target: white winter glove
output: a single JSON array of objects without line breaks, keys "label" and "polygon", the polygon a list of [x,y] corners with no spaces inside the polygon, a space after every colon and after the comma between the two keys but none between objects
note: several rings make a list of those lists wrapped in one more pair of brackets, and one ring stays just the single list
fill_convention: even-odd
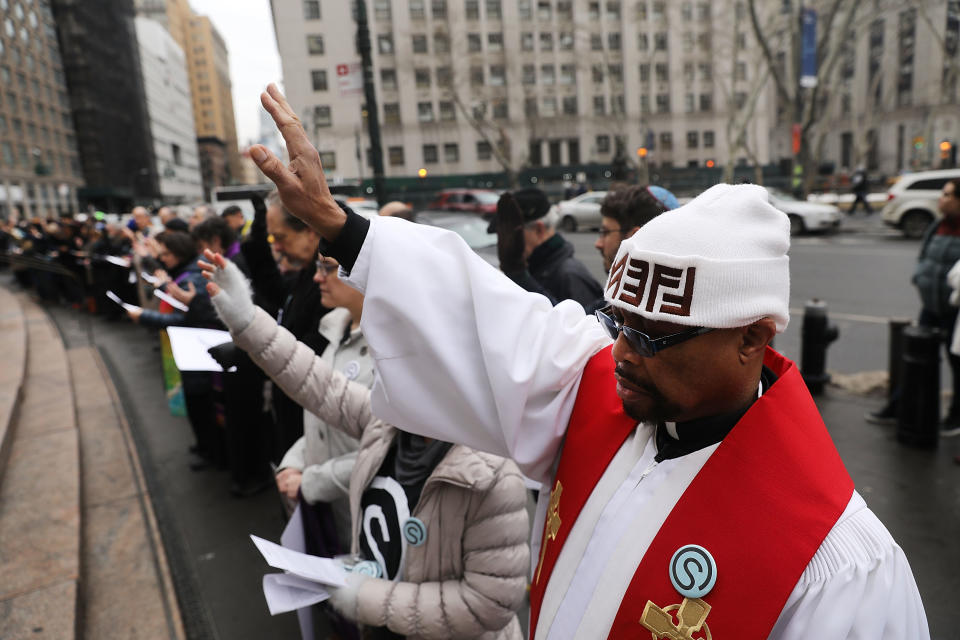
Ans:
[{"label": "white winter glove", "polygon": [[355,621],[358,616],[358,601],[360,589],[363,583],[370,579],[371,576],[355,572],[348,572],[346,575],[346,585],[342,587],[325,586],[330,594],[329,603],[337,612],[351,620]]},{"label": "white winter glove", "polygon": [[[244,275],[235,264],[225,259],[218,254],[211,254],[207,252],[206,256],[210,261],[201,266],[205,269],[204,275],[215,285],[216,292],[211,292],[211,300],[219,316],[226,326],[234,333],[242,332],[250,323],[254,317],[255,307],[252,301],[252,294],[250,286]],[[212,271],[205,268],[211,267]]]}]

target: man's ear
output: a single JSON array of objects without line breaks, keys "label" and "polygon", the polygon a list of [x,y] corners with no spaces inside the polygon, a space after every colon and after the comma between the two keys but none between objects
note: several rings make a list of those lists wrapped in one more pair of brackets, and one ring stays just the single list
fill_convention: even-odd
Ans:
[{"label": "man's ear", "polygon": [[635,226],[628,230],[624,235],[624,239],[629,238],[635,234],[640,228],[639,226]]},{"label": "man's ear", "polygon": [[767,346],[772,340],[776,333],[776,325],[774,320],[768,317],[765,317],[744,328],[741,341],[740,350],[741,361],[745,363],[758,357],[762,359]]}]

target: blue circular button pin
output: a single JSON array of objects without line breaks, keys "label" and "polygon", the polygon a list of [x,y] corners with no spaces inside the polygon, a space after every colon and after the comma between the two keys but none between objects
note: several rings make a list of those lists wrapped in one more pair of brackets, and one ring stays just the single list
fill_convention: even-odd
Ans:
[{"label": "blue circular button pin", "polygon": [[413,546],[420,546],[425,542],[427,535],[427,529],[425,524],[419,519],[415,517],[409,517],[404,523],[402,528],[404,537],[407,542]]},{"label": "blue circular button pin", "polygon": [[381,566],[376,561],[366,560],[359,562],[353,567],[352,572],[377,578],[382,577],[383,574]]},{"label": "blue circular button pin", "polygon": [[676,591],[686,598],[701,598],[708,594],[715,586],[717,575],[716,562],[710,553],[704,548],[698,545],[685,545],[677,550],[672,556],[669,569],[670,579]]}]

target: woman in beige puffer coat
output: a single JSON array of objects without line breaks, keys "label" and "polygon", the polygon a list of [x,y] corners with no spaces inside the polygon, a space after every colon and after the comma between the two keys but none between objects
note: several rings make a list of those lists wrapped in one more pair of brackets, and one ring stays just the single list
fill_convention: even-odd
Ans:
[{"label": "woman in beige puffer coat", "polygon": [[[525,600],[529,565],[529,528],[524,480],[514,462],[458,445],[450,446],[423,483],[419,497],[410,508],[410,518],[422,526],[420,539],[404,539],[399,573],[393,580],[350,573],[347,587],[333,590],[330,603],[341,613],[365,626],[383,627],[408,638],[448,638],[519,639],[523,637],[516,613]],[[416,438],[376,418],[371,414],[369,389],[351,382],[280,326],[267,313],[251,304],[247,282],[234,266],[208,254],[218,267],[209,273],[214,284],[208,285],[215,306],[231,331],[235,342],[293,399],[331,425],[361,440],[349,486],[353,554],[360,551],[359,539],[383,523],[360,508],[389,457],[397,455],[397,444],[401,438]]]}]

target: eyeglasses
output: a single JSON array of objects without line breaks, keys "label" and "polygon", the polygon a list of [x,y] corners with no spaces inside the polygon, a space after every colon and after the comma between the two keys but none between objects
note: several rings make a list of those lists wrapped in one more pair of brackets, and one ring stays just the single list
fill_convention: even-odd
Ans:
[{"label": "eyeglasses", "polygon": [[610,307],[595,312],[598,319],[613,340],[617,340],[621,331],[630,345],[638,354],[644,357],[652,357],[660,351],[696,337],[711,332],[713,328],[699,327],[694,327],[690,329],[658,338],[653,338],[643,332],[625,326],[609,314]]},{"label": "eyeglasses", "polygon": [[608,235],[612,233],[620,233],[622,229],[612,229],[600,228],[598,233],[601,238],[605,238]]},{"label": "eyeglasses", "polygon": [[338,271],[340,265],[328,263],[322,260],[316,260],[316,271],[322,273],[326,278]]}]

